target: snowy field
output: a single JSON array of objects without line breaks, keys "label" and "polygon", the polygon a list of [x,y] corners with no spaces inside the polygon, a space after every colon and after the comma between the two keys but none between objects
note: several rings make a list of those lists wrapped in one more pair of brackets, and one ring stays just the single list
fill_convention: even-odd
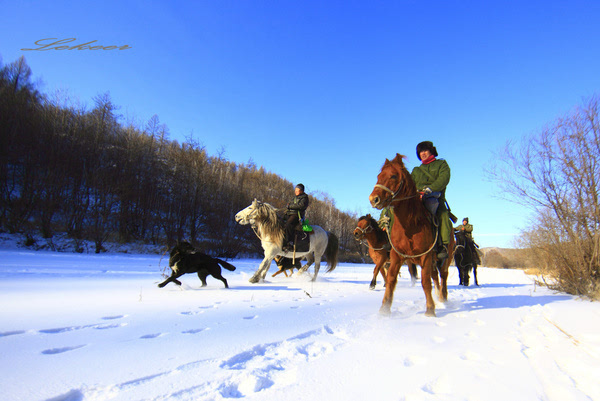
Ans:
[{"label": "snowy field", "polygon": [[390,318],[377,314],[384,293],[380,279],[376,291],[368,290],[373,266],[343,264],[330,274],[322,272],[314,283],[307,276],[271,278],[272,268],[265,283],[252,285],[247,281],[260,262],[256,260],[233,260],[236,272],[223,271],[231,288],[225,290],[222,283],[209,276],[208,287],[202,288],[196,275],[183,276],[181,289],[172,283],[160,290],[156,285],[168,260],[159,256],[114,254],[90,255],[9,249],[0,251],[0,399],[13,401],[164,400],[222,400],[227,399],[270,400],[467,400],[471,401],[542,400],[600,400],[600,305],[535,286],[532,279],[519,270],[479,269],[479,287],[459,288],[455,267],[450,270],[448,303],[437,303],[437,318],[424,317],[425,301],[420,284],[411,287],[407,270],[403,266]]}]

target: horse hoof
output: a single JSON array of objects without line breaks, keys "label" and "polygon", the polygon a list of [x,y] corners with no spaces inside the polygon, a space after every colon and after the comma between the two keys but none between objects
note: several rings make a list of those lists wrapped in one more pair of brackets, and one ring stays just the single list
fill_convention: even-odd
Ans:
[{"label": "horse hoof", "polygon": [[436,317],[436,314],[434,309],[427,309],[425,313],[425,316],[432,317]]},{"label": "horse hoof", "polygon": [[383,316],[389,316],[391,315],[391,311],[390,307],[386,306],[382,306],[379,311],[379,314]]},{"label": "horse hoof", "polygon": [[254,284],[259,282],[259,278],[255,277],[251,277],[249,280],[249,282]]},{"label": "horse hoof", "polygon": [[376,286],[374,285],[370,285],[369,288],[371,290],[375,290]]}]

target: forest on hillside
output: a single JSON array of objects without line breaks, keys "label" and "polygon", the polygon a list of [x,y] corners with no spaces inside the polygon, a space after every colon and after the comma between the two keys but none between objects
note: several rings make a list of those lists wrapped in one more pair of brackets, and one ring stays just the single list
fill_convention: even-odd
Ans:
[{"label": "forest on hillside", "polygon": [[[141,127],[123,123],[108,93],[96,95],[91,108],[72,104],[62,96],[42,94],[32,78],[32,71],[22,56],[13,62],[0,67],[0,231],[50,239],[57,234],[66,234],[80,251],[82,241],[93,241],[96,252],[101,252],[107,242],[171,245],[178,240],[190,241],[205,252],[225,257],[261,254],[260,242],[249,227],[238,225],[233,218],[236,212],[249,205],[255,197],[278,207],[284,207],[293,195],[293,183],[251,162],[244,164],[227,160],[223,155],[209,156],[199,141],[191,138],[182,143],[169,139],[169,128],[155,115]],[[307,213],[310,222],[336,234],[340,240],[340,260],[363,261],[367,251],[352,236],[358,216],[336,209],[334,200],[323,192],[316,196],[310,195],[310,206]]]}]

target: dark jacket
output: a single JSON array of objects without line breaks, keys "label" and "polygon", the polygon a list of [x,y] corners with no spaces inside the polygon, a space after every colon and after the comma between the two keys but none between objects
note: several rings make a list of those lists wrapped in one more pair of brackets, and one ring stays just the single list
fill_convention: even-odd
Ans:
[{"label": "dark jacket", "polygon": [[304,219],[306,210],[309,205],[309,198],[306,193],[302,193],[299,195],[295,196],[293,200],[289,203],[287,207],[286,216],[297,215],[300,211],[300,219]]}]

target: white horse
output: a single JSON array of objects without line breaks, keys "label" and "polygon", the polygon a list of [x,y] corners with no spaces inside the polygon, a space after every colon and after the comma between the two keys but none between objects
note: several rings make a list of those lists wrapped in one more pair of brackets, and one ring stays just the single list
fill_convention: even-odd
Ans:
[{"label": "white horse", "polygon": [[282,251],[282,245],[284,230],[284,224],[277,218],[276,210],[273,206],[255,199],[252,204],[239,212],[234,216],[237,223],[244,225],[250,224],[261,241],[264,252],[264,258],[256,272],[250,279],[250,283],[258,283],[261,279],[264,280],[273,259],[278,255],[290,258],[294,257],[299,258],[306,257],[308,263],[300,269],[299,274],[304,273],[314,260],[315,266],[315,273],[312,281],[316,280],[322,256],[325,255],[328,266],[327,272],[334,270],[337,264],[337,259],[339,243],[337,236],[318,226],[312,226],[314,233],[310,235],[310,246],[308,252],[286,252]]}]

